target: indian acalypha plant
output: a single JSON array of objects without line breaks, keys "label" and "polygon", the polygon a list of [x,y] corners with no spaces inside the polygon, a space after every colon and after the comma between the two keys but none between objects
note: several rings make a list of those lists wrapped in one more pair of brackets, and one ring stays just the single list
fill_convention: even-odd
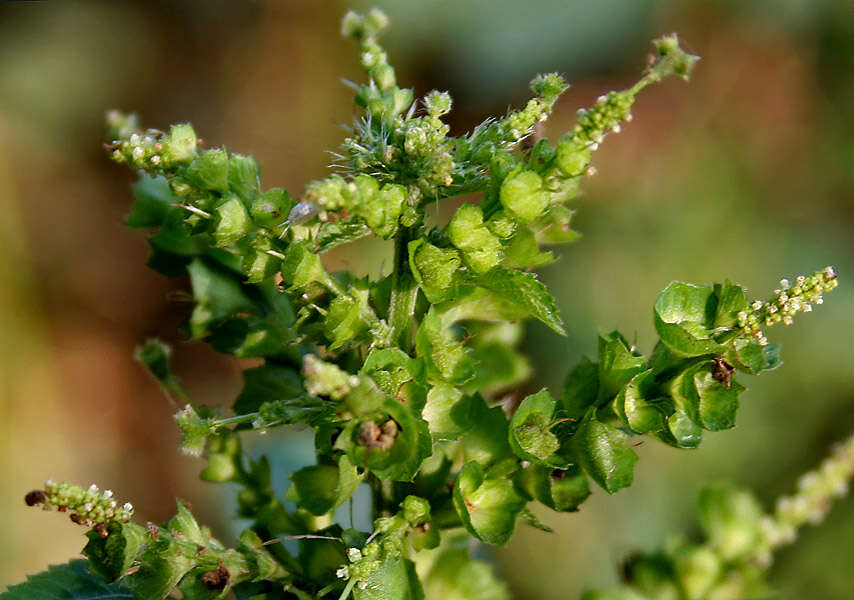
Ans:
[{"label": "indian acalypha plant", "polygon": [[[601,96],[556,143],[531,136],[568,86],[558,74],[538,75],[531,83],[533,97],[522,109],[485,121],[464,136],[451,137],[442,117],[452,109],[449,94],[435,91],[416,101],[412,90],[400,87],[377,37],[387,18],[374,11],[344,17],[343,32],[357,40],[368,83],[354,85],[360,113],[329,178],[311,182],[300,195],[261,187],[260,168],[252,157],[203,146],[191,124],[174,125],[168,132],[140,128],[134,115],[109,113],[109,156],[138,174],[128,226],[152,230],[149,266],[169,277],[189,274],[194,304],[185,332],[234,357],[263,359],[263,365],[244,371],[244,387],[228,415],[190,399],[169,369],[170,348],[151,339],[138,350],[138,358],[184,408],[176,415],[184,452],[205,458],[204,481],[237,483],[237,517],[250,521],[232,549],[221,543],[179,501],[176,517],[161,526],[136,524],[132,507],[107,491],[51,482],[25,496],[27,504],[60,511],[88,529],[84,560],[53,568],[8,591],[2,599],[62,598],[215,599],[232,594],[241,599],[504,599],[509,594],[488,565],[471,557],[471,538],[493,545],[507,544],[518,521],[547,530],[529,507],[536,501],[558,512],[577,511],[595,485],[612,494],[631,484],[636,456],[631,437],[644,434],[676,448],[697,448],[705,432],[733,428],[742,387],[737,374],[759,374],[779,366],[778,347],[768,343],[765,331],[817,306],[838,281],[832,267],[782,283],[767,300],[749,301],[739,285],[672,283],[654,301],[653,318],[659,340],[645,357],[617,331],[599,336],[597,357],[574,366],[560,391],[541,390],[516,402],[502,401],[528,378],[530,367],[517,348],[522,323],[531,317],[564,334],[555,301],[533,271],[555,259],[544,247],[576,241],[571,206],[599,145],[631,119],[631,109],[641,90],[673,74],[686,80],[697,59],[681,50],[675,34],[653,41],[654,52],[642,77],[630,88]],[[854,471],[854,442],[848,440],[767,515],[748,492],[721,486],[706,489],[700,500],[703,540],[676,539],[659,553],[633,556],[625,565],[623,588],[588,593],[591,598],[743,598],[764,592],[762,575],[775,548],[790,541],[801,524],[819,519]],[[314,429],[316,463],[293,472],[284,498],[276,496],[268,458],[248,459],[241,449],[243,438],[294,424]],[[392,271],[376,280],[326,271],[323,253],[371,235],[394,244]],[[362,531],[332,516],[364,484],[372,491],[373,530]],[[427,216],[436,203],[466,195],[446,226],[430,226]]]}]

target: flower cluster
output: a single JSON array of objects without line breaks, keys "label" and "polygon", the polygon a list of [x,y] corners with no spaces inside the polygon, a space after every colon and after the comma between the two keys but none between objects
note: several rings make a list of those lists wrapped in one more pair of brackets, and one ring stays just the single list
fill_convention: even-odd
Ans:
[{"label": "flower cluster", "polygon": [[133,514],[133,506],[129,502],[119,505],[111,490],[102,491],[94,484],[86,488],[62,482],[58,483],[48,480],[45,484],[45,490],[35,490],[27,494],[25,501],[30,506],[40,505],[46,510],[54,508],[60,512],[69,512],[73,522],[91,527],[96,524],[105,524],[113,522],[129,522]]},{"label": "flower cluster", "polygon": [[800,312],[811,312],[814,304],[819,305],[823,303],[823,294],[834,290],[838,285],[837,274],[831,265],[809,276],[797,276],[793,286],[787,278],[780,281],[780,289],[775,290],[773,298],[767,301],[756,301],[751,304],[749,310],[740,311],[737,316],[739,325],[747,335],[754,337],[764,347],[768,342],[761,327],[770,327],[781,322],[788,326],[792,323],[794,315]]},{"label": "flower cluster", "polygon": [[780,498],[777,502],[774,513],[764,518],[762,522],[762,530],[766,545],[766,550],[762,557],[766,563],[770,560],[770,552],[780,546],[792,543],[796,537],[796,530],[807,523],[816,524],[821,522],[835,499],[843,497],[848,493],[849,482],[854,474],[854,435],[834,447],[831,455],[822,462],[816,470],[804,474],[798,481],[797,490],[794,495]]}]

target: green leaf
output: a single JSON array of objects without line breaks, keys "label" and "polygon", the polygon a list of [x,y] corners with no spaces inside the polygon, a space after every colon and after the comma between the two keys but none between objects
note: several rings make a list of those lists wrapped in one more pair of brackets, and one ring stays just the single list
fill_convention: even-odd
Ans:
[{"label": "green leaf", "polygon": [[712,338],[718,301],[713,287],[708,285],[700,286],[679,282],[672,282],[658,295],[654,310],[654,320],[656,329],[661,339],[673,353],[679,356],[691,357],[706,354],[721,354],[726,348],[718,343]]},{"label": "green leaf", "polygon": [[471,429],[474,423],[471,418],[472,398],[450,384],[436,384],[427,392],[426,403],[422,411],[422,417],[428,424],[429,429],[434,441],[457,439],[467,431]]},{"label": "green leaf", "polygon": [[519,483],[528,494],[553,510],[563,512],[576,512],[578,508],[591,493],[587,476],[579,466],[573,465],[565,469],[559,469],[538,465],[532,465],[523,470],[518,479]]},{"label": "green leaf", "polygon": [[284,282],[289,288],[296,289],[302,288],[312,283],[318,283],[330,289],[337,287],[323,266],[319,256],[310,250],[306,242],[292,243],[288,248],[285,260],[282,266],[282,277]]},{"label": "green leaf", "polygon": [[102,579],[89,571],[88,561],[77,559],[63,565],[50,566],[47,571],[28,576],[26,582],[9,586],[8,590],[0,595],[0,600],[136,600],[134,596],[125,586],[105,583]]},{"label": "green leaf", "polygon": [[108,536],[104,537],[94,531],[87,532],[88,542],[81,553],[89,559],[89,567],[91,571],[108,581],[112,582],[116,581],[130,569],[137,557],[138,552],[146,540],[147,530],[137,524],[112,522],[108,526]]},{"label": "green leaf", "polygon": [[244,386],[233,407],[235,414],[244,414],[257,411],[263,403],[267,401],[288,399],[298,397],[304,393],[301,377],[297,371],[291,367],[275,363],[268,363],[259,367],[243,371]]},{"label": "green leaf", "polygon": [[260,192],[260,168],[253,157],[239,154],[235,154],[230,157],[227,180],[230,190],[247,203],[253,200]]},{"label": "green leaf", "polygon": [[416,333],[416,350],[418,355],[426,361],[428,376],[431,381],[461,384],[471,378],[474,373],[475,366],[464,345],[457,341],[451,331],[444,327],[442,318],[432,306],[430,310],[424,317]]},{"label": "green leaf", "polygon": [[191,185],[203,189],[225,193],[228,189],[228,156],[225,148],[216,148],[205,151],[194,159],[186,170],[184,176]]},{"label": "green leaf", "polygon": [[315,515],[324,515],[335,509],[352,496],[362,479],[345,453],[338,460],[338,465],[321,464],[305,467],[297,471],[290,476],[292,484],[286,494],[285,498],[298,504]]},{"label": "green leaf", "polygon": [[591,361],[586,357],[582,357],[581,361],[573,369],[567,377],[563,386],[561,398],[562,409],[571,420],[580,421],[586,413],[589,407],[594,405],[598,396],[599,384],[599,369],[598,364]]},{"label": "green leaf", "polygon": [[519,220],[526,223],[535,219],[545,212],[549,204],[549,194],[543,187],[542,178],[536,173],[532,171],[523,171],[506,178],[501,185],[499,196],[500,201],[504,208]]},{"label": "green leaf", "polygon": [[211,332],[212,327],[217,323],[240,312],[255,310],[254,305],[243,291],[240,282],[232,276],[222,271],[213,268],[199,258],[193,260],[187,268],[192,286],[194,299],[196,304],[189,322],[191,336],[197,339]]},{"label": "green leaf", "polygon": [[162,176],[152,177],[142,173],[138,182],[134,183],[131,187],[135,201],[126,222],[129,227],[138,228],[153,228],[162,226],[170,216],[178,216],[184,210],[176,205],[182,202],[172,192],[167,179]]},{"label": "green leaf", "polygon": [[694,381],[699,398],[698,411],[701,425],[707,430],[714,431],[732,428],[735,424],[735,419],[738,407],[738,396],[746,389],[741,385],[733,380],[728,388],[716,380],[709,368],[698,370],[694,375]]},{"label": "green leaf", "polygon": [[509,443],[514,452],[519,458],[539,464],[554,466],[565,466],[567,462],[555,456],[560,446],[560,442],[551,429],[556,403],[547,390],[543,389],[536,394],[527,396],[521,403],[514,414],[509,425]]},{"label": "green leaf", "polygon": [[613,494],[620,489],[627,487],[632,483],[634,465],[639,457],[634,451],[625,447],[627,436],[615,428],[596,420],[595,409],[590,409],[572,438],[572,447],[582,466],[594,481],[609,493]]},{"label": "green leaf", "polygon": [[385,560],[378,570],[364,580],[367,584],[363,587],[359,585],[355,586],[353,590],[354,600],[423,600],[424,596],[420,581],[415,571],[415,566],[413,562],[400,556],[396,556]]},{"label": "green leaf", "polygon": [[599,381],[598,400],[605,400],[613,398],[616,393],[636,375],[642,371],[645,363],[645,359],[633,353],[626,339],[619,332],[615,331],[608,334],[600,335],[598,352],[599,358],[598,369]]},{"label": "green leaf", "polygon": [[443,545],[438,556],[423,580],[424,587],[427,598],[446,600],[510,600],[510,595],[504,583],[497,578],[491,565],[484,561],[472,559],[469,552],[469,536],[461,533]]},{"label": "green leaf", "polygon": [[555,262],[555,256],[550,252],[541,252],[536,237],[527,226],[519,226],[514,234],[507,242],[505,249],[505,257],[501,265],[513,269],[532,269]]},{"label": "green leaf", "polygon": [[409,243],[408,247],[410,268],[415,279],[430,302],[435,304],[452,298],[454,294],[460,268],[462,264],[458,250],[451,248],[443,249],[435,246],[423,239],[418,239]]},{"label": "green leaf", "polygon": [[696,423],[681,409],[677,408],[674,413],[667,418],[667,430],[670,435],[662,435],[659,439],[665,442],[680,448],[694,448],[698,447],[702,439],[702,428]]},{"label": "green leaf", "polygon": [[626,425],[630,429],[635,433],[641,434],[665,428],[665,413],[654,403],[656,386],[654,370],[650,369],[636,375],[620,390],[614,401],[615,412]]},{"label": "green leaf", "polygon": [[545,324],[561,335],[565,334],[555,301],[544,285],[537,280],[534,274],[496,267],[477,279],[477,284],[489,290],[503,299],[523,309],[529,314]]},{"label": "green leaf", "polygon": [[716,313],[714,321],[714,327],[719,328],[723,327],[730,328],[735,327],[738,322],[737,314],[741,311],[748,309],[748,304],[744,290],[741,286],[726,281],[724,284],[719,284],[715,285],[715,291],[718,301]]},{"label": "green leaf", "polygon": [[464,203],[455,213],[448,226],[448,235],[453,245],[462,252],[465,263],[476,273],[485,273],[498,264],[503,257],[501,244],[498,238],[483,224],[483,213],[480,207]]},{"label": "green leaf", "polygon": [[512,535],[517,517],[527,503],[524,497],[520,495],[511,481],[503,477],[487,478],[484,474],[482,466],[476,462],[469,462],[461,470],[456,481],[453,495],[455,507],[467,530],[480,540],[493,545],[504,545]]},{"label": "green leaf", "polygon": [[490,408],[478,393],[471,398],[470,419],[473,426],[464,434],[463,441],[464,460],[469,461],[476,461],[487,468],[514,456],[509,443],[509,423],[500,406]]},{"label": "green leaf", "polygon": [[249,214],[241,200],[236,196],[230,195],[215,209],[216,221],[214,236],[217,246],[222,247],[235,243],[248,233],[250,225],[250,219]]}]

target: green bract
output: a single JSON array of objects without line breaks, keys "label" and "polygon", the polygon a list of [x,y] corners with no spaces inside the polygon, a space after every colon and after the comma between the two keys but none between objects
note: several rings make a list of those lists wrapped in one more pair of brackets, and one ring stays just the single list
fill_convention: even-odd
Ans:
[{"label": "green bract", "polygon": [[[785,286],[771,301],[749,304],[742,288],[729,282],[717,285],[669,284],[654,303],[653,320],[660,340],[647,358],[617,331],[600,335],[596,363],[585,357],[569,374],[559,396],[544,389],[514,402],[534,368],[517,348],[525,319],[534,319],[564,335],[557,302],[531,270],[556,259],[545,247],[579,239],[570,226],[574,201],[599,143],[629,120],[635,99],[644,88],[670,74],[686,78],[696,58],[681,50],[674,35],[655,41],[656,56],[640,80],[628,89],[601,96],[555,144],[544,136],[531,146],[523,144],[568,86],[558,74],[539,75],[530,83],[534,96],[524,107],[453,138],[442,118],[452,109],[450,94],[434,91],[417,101],[412,90],[401,88],[377,37],[388,20],[377,10],[345,16],[343,31],[358,40],[367,83],[356,85],[355,103],[364,110],[337,157],[339,171],[295,194],[261,187],[260,168],[252,157],[204,147],[190,124],[174,125],[167,134],[140,130],[134,117],[111,113],[111,157],[139,172],[127,225],[152,230],[150,266],[168,276],[188,276],[194,305],[185,332],[221,352],[255,360],[230,411],[206,407],[186,393],[169,369],[169,347],[151,339],[136,353],[139,360],[184,408],[175,415],[185,452],[207,459],[201,478],[237,487],[237,515],[248,523],[235,548],[226,548],[179,503],[177,516],[162,527],[137,525],[106,493],[53,483],[27,496],[27,503],[67,510],[90,530],[85,550],[92,571],[144,600],[162,600],[177,590],[187,600],[223,598],[233,590],[240,599],[316,598],[504,600],[508,593],[485,564],[471,557],[463,531],[488,544],[507,544],[519,519],[548,531],[529,507],[535,500],[556,511],[575,512],[591,492],[589,479],[611,494],[631,484],[637,459],[629,436],[645,433],[677,448],[696,448],[704,432],[733,427],[742,387],[735,373],[758,374],[780,364],[776,347],[769,346],[761,330],[807,310],[838,283],[830,268]],[[704,598],[735,562],[764,549],[755,502],[724,487],[703,495],[703,525],[710,541],[704,546],[678,545],[663,555],[643,558],[630,568],[641,595]],[[312,428],[317,459],[292,473],[286,495],[279,498],[271,482],[283,480],[265,457],[249,461],[240,450],[243,436],[285,425]],[[327,270],[322,256],[327,250],[371,235],[392,241],[394,249],[391,273],[376,280]],[[372,491],[373,531],[344,529],[335,516],[363,484]],[[445,227],[426,223],[432,204],[465,195]],[[78,566],[56,575],[80,577]],[[421,550],[434,553],[415,567]]]}]

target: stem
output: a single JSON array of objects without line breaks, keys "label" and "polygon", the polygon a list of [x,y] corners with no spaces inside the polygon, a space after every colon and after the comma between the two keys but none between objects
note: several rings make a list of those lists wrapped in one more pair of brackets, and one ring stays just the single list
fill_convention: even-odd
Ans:
[{"label": "stem", "polygon": [[395,238],[392,281],[388,320],[391,330],[391,343],[401,348],[408,353],[410,349],[411,328],[414,313],[418,287],[410,270],[408,252],[408,245],[414,236],[414,230],[410,228],[403,228]]}]

